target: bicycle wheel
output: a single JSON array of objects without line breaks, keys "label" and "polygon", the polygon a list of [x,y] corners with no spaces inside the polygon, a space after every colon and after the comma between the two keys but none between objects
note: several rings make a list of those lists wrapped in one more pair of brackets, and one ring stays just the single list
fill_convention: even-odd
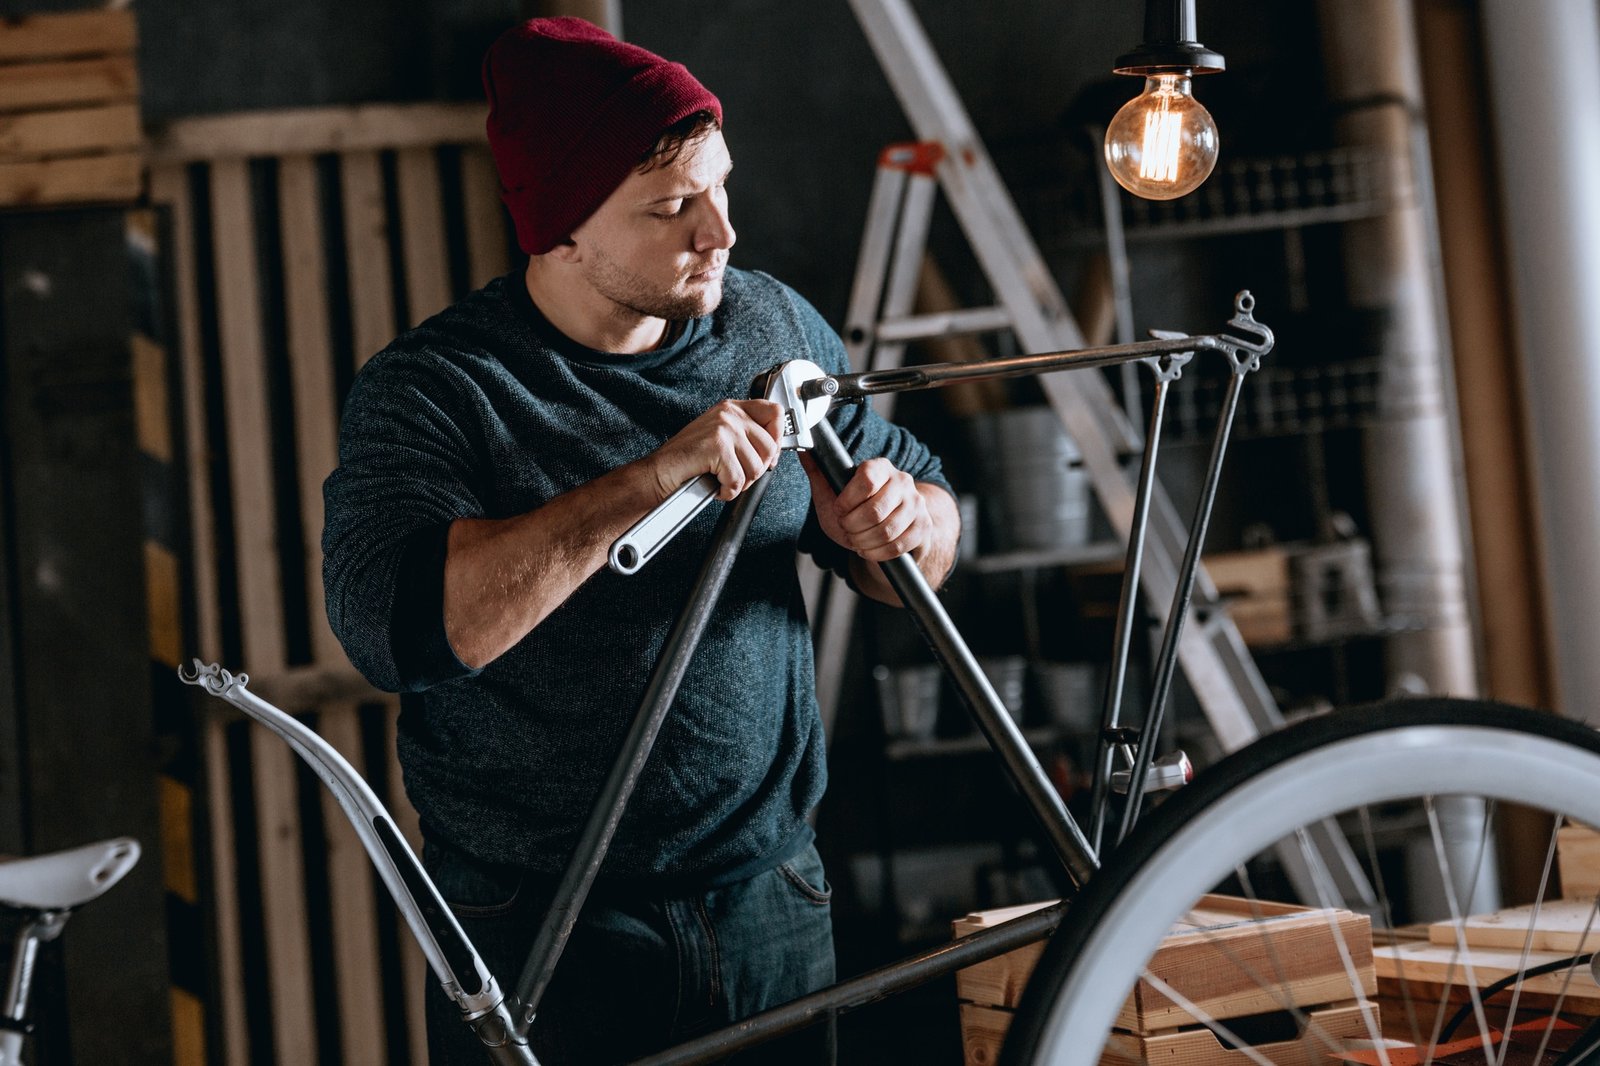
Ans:
[{"label": "bicycle wheel", "polygon": [[[1384,1041],[1427,1047],[1468,1039],[1482,1062],[1505,1062],[1493,1032],[1533,1020],[1518,1037],[1558,1048],[1582,1031],[1537,1018],[1600,1013],[1600,996],[1585,960],[1487,998],[1476,991],[1500,972],[1520,973],[1550,957],[1542,930],[1559,910],[1585,952],[1600,946],[1594,899],[1559,902],[1552,872],[1556,827],[1573,822],[1600,827],[1600,732],[1550,715],[1475,700],[1401,700],[1329,714],[1270,735],[1219,762],[1148,816],[1090,880],[1042,955],[1007,1038],[1002,1062],[1058,1065],[1222,1059],[1174,1057],[1172,1039],[1211,1039],[1239,1063],[1330,1062],[1361,1040],[1375,1045],[1368,1062],[1403,1061]],[[1497,933],[1496,967],[1487,966],[1477,922],[1469,950],[1466,916],[1498,906],[1481,898],[1496,860],[1492,824],[1514,817],[1519,826],[1534,820],[1519,807],[1548,813],[1551,836],[1538,838],[1543,867],[1520,929],[1507,917]],[[1229,905],[1249,919],[1281,914],[1278,902],[1319,908],[1319,977],[1308,979],[1294,945],[1263,934],[1270,921],[1228,927],[1215,921],[1213,890],[1245,898]],[[1374,893],[1360,902],[1340,899],[1327,850],[1312,843],[1335,824]],[[1149,962],[1180,918],[1202,930],[1189,938],[1210,949],[1179,985],[1170,960]],[[1135,985],[1144,1001],[1168,1006],[1160,1041],[1128,1034]],[[1362,920],[1320,909],[1348,905],[1369,916],[1374,955],[1391,954],[1381,990],[1365,967]],[[1443,1031],[1458,1013],[1468,1017],[1457,1033]],[[1468,840],[1450,837],[1467,813]],[[1438,919],[1420,944],[1416,923]],[[1381,1009],[1373,1004],[1375,990],[1386,993]],[[1154,1031],[1136,1018],[1133,1033]],[[1254,997],[1231,995],[1247,985]]]}]

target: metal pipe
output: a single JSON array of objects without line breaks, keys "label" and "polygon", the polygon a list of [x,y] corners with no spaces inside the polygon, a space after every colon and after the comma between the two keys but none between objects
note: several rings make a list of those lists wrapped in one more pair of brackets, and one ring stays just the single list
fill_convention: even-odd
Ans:
[{"label": "metal pipe", "polygon": [[541,1000],[605,856],[628,801],[642,773],[658,733],[710,619],[757,508],[771,481],[769,471],[725,509],[687,603],[664,642],[642,702],[609,774],[596,799],[532,947],[516,988],[516,1035],[526,1039]]},{"label": "metal pipe", "polygon": [[[1438,257],[1429,217],[1430,191],[1422,185],[1429,171],[1426,139],[1416,134],[1424,111],[1411,0],[1319,0],[1318,12],[1330,98],[1341,113],[1335,128],[1343,143],[1378,149],[1396,171],[1396,186],[1405,191],[1383,216],[1344,225],[1345,283],[1350,305],[1383,328],[1374,341],[1380,358],[1379,417],[1363,440],[1379,596],[1386,614],[1409,624],[1386,641],[1386,668],[1391,688],[1422,688],[1438,694],[1477,695],[1480,679],[1469,607],[1468,533],[1462,501],[1455,411],[1434,266]],[[1475,907],[1491,911],[1500,905],[1493,869],[1486,867]],[[1472,868],[1472,854],[1453,855],[1452,868]],[[1450,812],[1476,825],[1476,817],[1463,809]],[[1471,833],[1450,831],[1450,840],[1465,839]]]},{"label": "metal pipe", "polygon": [[1068,904],[1057,903],[996,926],[941,945],[755,1015],[717,1031],[637,1061],[632,1066],[685,1066],[713,1061],[731,1053],[808,1026],[838,1012],[862,1006],[1046,938],[1058,927]]},{"label": "metal pipe", "polygon": [[1318,0],[1330,94],[1335,107],[1344,109],[1335,127],[1344,143],[1374,148],[1392,162],[1400,189],[1409,190],[1381,217],[1347,223],[1342,229],[1348,269],[1344,275],[1350,304],[1383,328],[1374,340],[1380,352],[1379,418],[1363,437],[1378,584],[1385,611],[1411,624],[1388,641],[1387,669],[1392,686],[1421,683],[1431,692],[1466,696],[1478,693],[1476,657],[1467,604],[1466,529],[1457,478],[1452,404],[1432,264],[1419,161],[1427,147],[1412,134],[1421,117],[1421,93],[1412,6],[1409,0]]},{"label": "metal pipe", "polygon": [[[904,555],[878,564],[962,696],[1014,784],[1038,820],[1046,836],[1075,886],[1082,886],[1098,864],[1094,852],[1003,704],[911,557]],[[813,429],[814,447],[811,452],[836,492],[842,491],[854,472],[854,461],[829,422],[825,419]]]},{"label": "metal pipe", "polygon": [[1220,481],[1222,464],[1249,364],[1235,361],[1219,417],[1208,467],[1183,558],[1160,650],[1147,713],[1130,773],[1127,796],[1123,809],[1117,841],[1125,840],[1138,818],[1146,781],[1163,721],[1167,698],[1176,668],[1178,646],[1188,614],[1201,554]]},{"label": "metal pipe", "polygon": [[1226,351],[1236,347],[1253,348],[1261,338],[1253,337],[1246,342],[1217,335],[1197,335],[1011,357],[974,363],[944,363],[832,376],[805,383],[799,395],[804,399],[826,394],[838,402],[847,402],[882,393],[892,393],[937,387],[950,382],[1032,376],[1048,372],[1109,366],[1204,349]]}]

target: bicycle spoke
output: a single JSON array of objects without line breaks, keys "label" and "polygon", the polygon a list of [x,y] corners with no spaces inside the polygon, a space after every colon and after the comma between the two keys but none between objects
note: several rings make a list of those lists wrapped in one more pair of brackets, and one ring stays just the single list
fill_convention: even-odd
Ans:
[{"label": "bicycle spoke", "polygon": [[[1527,971],[1538,923],[1556,854],[1557,837],[1555,829],[1560,824],[1558,819],[1553,823],[1539,884],[1535,897],[1518,964],[1518,973]],[[1518,982],[1514,987],[1504,1026],[1508,1032],[1513,1028],[1522,993],[1522,983]],[[1539,1063],[1553,1025],[1556,1012],[1552,1011],[1545,1035],[1541,1042],[1540,1055],[1533,1060]],[[1505,1040],[1494,1066],[1504,1066],[1511,1042]]]},{"label": "bicycle spoke", "polygon": [[[1431,839],[1443,878],[1443,886],[1457,947],[1467,979],[1467,990],[1472,1003],[1474,1015],[1479,1026],[1479,1035],[1485,1051],[1486,1061],[1494,1057],[1488,1029],[1488,1023],[1471,957],[1465,939],[1465,917],[1458,903],[1455,881],[1444,843],[1434,797],[1430,795],[1424,801],[1428,819]],[[1433,1056],[1430,1048],[1429,1062]]]}]

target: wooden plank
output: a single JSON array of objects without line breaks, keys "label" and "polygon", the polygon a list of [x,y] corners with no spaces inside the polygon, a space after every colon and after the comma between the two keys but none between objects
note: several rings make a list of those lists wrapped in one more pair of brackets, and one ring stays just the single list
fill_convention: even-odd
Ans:
[{"label": "wooden plank", "polygon": [[182,119],[152,129],[149,151],[154,162],[179,162],[301,154],[367,152],[448,144],[484,144],[486,111],[482,103],[454,104],[384,104],[249,112]]},{"label": "wooden plank", "polygon": [[391,282],[388,228],[381,168],[376,151],[345,152],[340,161],[340,178],[343,207],[354,352],[352,357],[357,368],[396,336],[396,319]]},{"label": "wooden plank", "polygon": [[[325,788],[320,790],[326,835],[327,863],[338,1010],[344,1066],[384,1066],[388,1061],[381,990],[381,971],[372,866],[365,850],[335,797]],[[359,703],[343,702],[324,707],[319,716],[318,733],[347,760],[358,774],[364,774]]]},{"label": "wooden plank", "polygon": [[34,111],[0,115],[0,159],[13,160],[91,152],[125,151],[138,148],[143,140],[137,103],[116,103],[41,112]]},{"label": "wooden plank", "polygon": [[[1327,1003],[1349,998],[1349,981],[1340,956],[1337,938],[1342,938],[1351,956],[1365,995],[1374,992],[1370,920],[1347,911],[1318,909],[1214,895],[1205,897],[1178,922],[1147,965],[1148,969],[1213,1016],[1229,1017],[1281,1009],[1286,1001],[1300,1006]],[[983,1005],[1015,1007],[1043,948],[1036,943],[957,973],[958,997]],[[1149,981],[1141,979],[1118,1017],[1117,1028],[1148,1034],[1195,1021],[1186,1010],[1158,992]],[[955,925],[960,936],[1022,914],[1044,903],[972,915]]]},{"label": "wooden plank", "polygon": [[144,545],[147,610],[151,659],[174,669],[185,660],[182,628],[180,564],[177,555],[163,545],[147,540]]},{"label": "wooden plank", "polygon": [[0,204],[21,206],[78,203],[110,203],[136,200],[141,193],[143,160],[137,152],[118,153],[20,162],[0,162]]},{"label": "wooden plank", "polygon": [[431,147],[401,149],[397,154],[397,180],[401,241],[410,324],[415,325],[443,309],[451,302],[449,267],[444,230],[443,207],[436,153]]},{"label": "wooden plank", "polygon": [[[1465,986],[1469,982],[1464,959],[1454,948],[1422,942],[1375,947],[1373,953],[1375,971],[1378,978]],[[1473,980],[1479,988],[1523,970],[1571,957],[1567,952],[1532,951],[1524,963],[1520,949],[1490,948],[1472,948],[1470,956]],[[1565,985],[1567,999],[1575,1006],[1600,1007],[1600,989],[1586,965],[1569,972],[1564,970],[1522,981],[1526,991],[1542,995],[1559,995]]]},{"label": "wooden plank", "polygon": [[283,668],[286,656],[273,496],[272,441],[257,268],[256,239],[248,169],[242,161],[224,161],[211,168],[211,195],[214,245],[219,251],[215,272],[223,399],[228,433],[242,637],[249,670],[267,672]]},{"label": "wooden plank", "polygon": [[303,836],[298,801],[295,755],[279,736],[254,721],[249,725],[252,783],[257,802],[257,830],[272,1029],[276,1061],[283,1066],[308,1066],[317,1062],[316,1014],[312,996],[312,979],[302,842]]},{"label": "wooden plank", "polygon": [[1242,1049],[1225,1049],[1214,1032],[1205,1028],[1147,1036],[1113,1033],[1101,1058],[1101,1066],[1137,1066],[1158,1061],[1166,1066],[1240,1066],[1265,1060],[1277,1066],[1326,1066],[1330,1061],[1329,1046],[1342,1047],[1345,1040],[1366,1040],[1378,1023],[1377,1005],[1368,1002],[1309,1011],[1306,1034],[1296,1039],[1256,1045],[1250,1049],[1259,1059]]},{"label": "wooden plank", "polygon": [[1557,837],[1558,858],[1562,896],[1568,899],[1594,900],[1600,893],[1600,833],[1586,826],[1569,823],[1558,830]]},{"label": "wooden plank", "polygon": [[342,664],[345,657],[327,622],[323,593],[321,535],[324,519],[322,483],[337,464],[337,395],[330,335],[327,278],[321,228],[322,208],[314,160],[309,156],[288,156],[279,161],[279,195],[288,349],[295,421],[297,474],[301,519],[300,538],[306,564],[307,601],[313,657],[318,663]]},{"label": "wooden plank", "polygon": [[[1284,1009],[1285,1005],[1306,1006],[1333,1002],[1350,997],[1350,981],[1337,944],[1342,940],[1352,960],[1363,994],[1371,995],[1376,988],[1369,918],[1346,911],[1321,909],[1270,915],[1252,921],[1249,905],[1240,900],[1218,905],[1226,897],[1208,897],[1208,905],[1191,913],[1195,927],[1172,933],[1147,967],[1212,1017],[1225,1018]],[[1118,1028],[1138,1033],[1149,1033],[1194,1022],[1194,1016],[1141,978],[1116,1024]]]},{"label": "wooden plank", "polygon": [[[956,977],[958,999],[981,1005],[1014,1007],[1019,1003],[1023,990],[1044,949],[1045,941],[1041,940],[958,971]],[[1005,922],[1050,905],[1056,901],[1044,901],[970,914],[952,924],[954,935],[958,938]]]},{"label": "wooden plank", "polygon": [[9,17],[0,22],[0,62],[60,58],[74,56],[132,52],[137,44],[137,29],[133,10],[125,8]]},{"label": "wooden plank", "polygon": [[236,841],[230,767],[227,744],[227,716],[207,710],[200,725],[211,861],[211,902],[216,940],[218,1001],[217,1005],[220,1015],[221,1053],[226,1066],[248,1066],[250,1047],[244,987]]},{"label": "wooden plank", "polygon": [[[1600,915],[1596,911],[1596,900],[1591,899],[1547,900],[1537,910],[1531,905],[1471,916],[1461,922],[1461,933],[1469,948],[1506,948],[1520,950],[1526,945],[1537,951],[1553,951],[1574,954],[1600,949]],[[1429,939],[1432,944],[1454,947],[1457,943],[1456,923],[1446,920],[1429,925]]]},{"label": "wooden plank", "polygon": [[196,650],[201,657],[214,662],[222,656],[220,611],[217,598],[215,530],[209,473],[212,456],[206,429],[205,377],[200,335],[200,314],[190,191],[183,166],[162,166],[151,170],[151,201],[169,209],[172,247],[167,250],[173,265],[177,327],[176,338],[186,459],[186,480],[190,521],[191,580],[196,611]]},{"label": "wooden plank", "polygon": [[461,183],[470,286],[477,288],[510,270],[507,240],[507,220],[499,195],[499,182],[491,154],[486,148],[468,147],[461,152]]},{"label": "wooden plank", "polygon": [[[1515,310],[1505,295],[1511,287],[1491,129],[1481,120],[1489,101],[1478,12],[1447,0],[1425,0],[1414,5],[1418,35],[1428,44],[1417,53],[1429,120],[1425,128],[1432,156],[1431,171],[1444,303],[1448,316],[1454,394],[1476,581],[1478,643],[1487,697],[1531,707],[1555,707],[1555,689],[1539,514],[1521,360],[1507,355],[1517,350]],[[1530,898],[1543,861],[1543,843],[1521,834],[1501,832],[1508,898]]]},{"label": "wooden plank", "polygon": [[[1377,1002],[1382,1020],[1382,1031],[1387,1038],[1398,1038],[1420,1044],[1427,1043],[1434,1026],[1470,1003],[1470,996],[1465,986],[1381,977],[1378,982]],[[1517,1019],[1546,1016],[1558,1010],[1562,1017],[1575,1019],[1592,1018],[1600,1014],[1600,1003],[1563,999],[1555,995],[1530,992],[1525,989],[1518,995]],[[1510,1004],[1510,992],[1503,992],[1489,1002],[1487,1013],[1491,1024],[1500,1024]]]},{"label": "wooden plank", "polygon": [[131,54],[54,62],[0,65],[0,111],[52,108],[93,103],[136,101],[139,95],[139,81],[135,59]]},{"label": "wooden plank", "polygon": [[194,824],[193,793],[190,787],[162,773],[158,780],[162,831],[163,882],[166,890],[191,905],[199,902],[198,879],[194,864],[196,851],[192,830]]},{"label": "wooden plank", "polygon": [[174,1037],[173,1066],[207,1066],[204,1006],[197,997],[177,987],[169,989]]},{"label": "wooden plank", "polygon": [[998,1061],[1005,1036],[1014,1018],[1013,1011],[964,1002],[960,1006],[960,1022],[964,1063],[968,1066],[994,1066]]},{"label": "wooden plank", "polygon": [[[272,443],[256,258],[256,240],[247,163],[228,159],[212,166],[211,191],[214,244],[221,252],[215,271],[224,406],[227,418],[242,639],[246,664],[253,670],[271,671],[284,667],[286,652],[273,496]],[[285,1066],[316,1061],[316,1043],[297,790],[292,757],[284,743],[262,727],[251,724],[252,781],[255,793],[272,1023],[277,1060]]]},{"label": "wooden plank", "polygon": [[[434,979],[419,947],[404,922],[399,922],[400,951],[406,1008],[405,1019],[409,1040],[411,1066],[427,1066],[427,1043],[423,1000],[427,982]],[[386,737],[385,749],[391,761],[387,771],[390,787],[387,805],[395,820],[396,827],[415,852],[421,854],[420,820],[405,791],[396,753],[399,710],[399,697],[390,695],[386,699],[385,731]]]},{"label": "wooden plank", "polygon": [[171,434],[169,415],[170,410],[167,386],[167,350],[145,334],[136,333],[129,339],[133,362],[135,414],[138,444],[141,451],[162,463],[171,463],[175,456]]}]

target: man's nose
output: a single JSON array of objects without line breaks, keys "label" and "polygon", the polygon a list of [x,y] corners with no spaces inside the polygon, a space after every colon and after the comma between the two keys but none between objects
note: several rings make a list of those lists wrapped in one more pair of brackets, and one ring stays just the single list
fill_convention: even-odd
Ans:
[{"label": "man's nose", "polygon": [[708,199],[708,210],[704,220],[696,232],[695,251],[700,252],[731,249],[736,240],[736,234],[731,224],[726,198],[713,197]]}]

